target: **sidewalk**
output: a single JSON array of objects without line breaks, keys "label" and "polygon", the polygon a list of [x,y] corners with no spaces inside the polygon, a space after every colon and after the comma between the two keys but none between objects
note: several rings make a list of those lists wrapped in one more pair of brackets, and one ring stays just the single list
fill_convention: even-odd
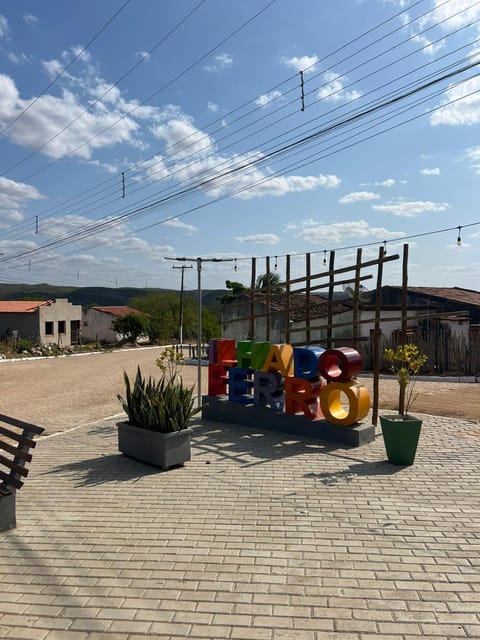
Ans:
[{"label": "sidewalk", "polygon": [[111,420],[39,439],[25,487],[16,495],[18,528],[0,536],[0,637],[5,639],[66,640],[225,639],[240,640],[334,640],[480,638],[480,423],[426,416],[415,466],[400,469],[386,463],[382,439],[356,449],[275,433],[204,422],[195,427],[192,462],[164,473],[117,453],[115,421]]}]

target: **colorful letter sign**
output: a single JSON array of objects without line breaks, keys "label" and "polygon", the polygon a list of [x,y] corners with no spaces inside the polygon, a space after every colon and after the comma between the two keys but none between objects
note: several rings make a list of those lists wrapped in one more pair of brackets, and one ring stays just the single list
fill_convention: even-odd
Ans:
[{"label": "colorful letter sign", "polygon": [[301,413],[311,420],[325,419],[335,425],[350,426],[366,417],[370,408],[370,399],[367,389],[357,382],[356,378],[361,370],[361,356],[354,348],[343,347],[326,350],[321,347],[293,347],[288,344],[271,345],[267,343],[250,341],[239,342],[235,351],[235,340],[211,340],[209,355],[209,396],[227,395],[230,401],[245,405],[267,406],[277,413],[284,412],[291,415]]}]

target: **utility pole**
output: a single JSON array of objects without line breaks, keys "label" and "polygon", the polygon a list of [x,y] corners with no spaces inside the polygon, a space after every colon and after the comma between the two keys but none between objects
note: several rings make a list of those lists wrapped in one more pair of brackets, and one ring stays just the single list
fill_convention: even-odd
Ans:
[{"label": "utility pole", "polygon": [[181,277],[180,300],[179,323],[179,335],[180,351],[183,358],[183,305],[184,283],[184,273],[185,269],[192,269],[194,265],[185,265],[177,266],[173,265],[172,268],[175,269],[181,269]]},{"label": "utility pole", "polygon": [[196,263],[197,267],[198,308],[197,335],[197,406],[202,407],[202,393],[201,384],[202,372],[201,365],[202,329],[202,299],[201,278],[202,264],[205,262],[213,262],[217,263],[222,262],[232,262],[234,258],[203,258],[199,257],[195,258],[177,257],[173,258],[165,257],[165,259],[178,261]]}]

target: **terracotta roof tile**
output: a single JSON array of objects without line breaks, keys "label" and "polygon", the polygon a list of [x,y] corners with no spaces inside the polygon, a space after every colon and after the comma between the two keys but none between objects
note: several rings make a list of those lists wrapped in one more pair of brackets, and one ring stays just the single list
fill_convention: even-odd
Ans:
[{"label": "terracotta roof tile", "polygon": [[39,307],[47,304],[47,301],[0,301],[0,313],[32,313],[36,311]]},{"label": "terracotta roof tile", "polygon": [[116,317],[122,317],[130,314],[147,315],[139,310],[123,305],[125,306],[96,306],[91,308],[96,310],[107,314]]}]

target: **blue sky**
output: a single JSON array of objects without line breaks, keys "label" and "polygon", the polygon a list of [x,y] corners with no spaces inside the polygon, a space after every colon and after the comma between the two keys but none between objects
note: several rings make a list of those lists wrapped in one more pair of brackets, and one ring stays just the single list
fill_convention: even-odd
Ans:
[{"label": "blue sky", "polygon": [[[410,243],[409,284],[419,286],[458,286],[480,290],[480,214],[478,203],[480,172],[480,75],[480,2],[469,0],[341,0],[334,2],[275,0],[183,0],[174,3],[151,0],[87,0],[81,3],[20,0],[0,4],[0,281],[91,286],[179,287],[180,274],[165,257],[237,259],[203,265],[202,286],[223,287],[226,279],[250,283],[250,257],[260,257],[256,272],[263,272],[266,255],[284,277],[286,253],[292,255],[292,275],[303,273],[306,252],[312,252],[312,269],[319,272],[329,251],[335,250],[337,266],[352,264],[361,245],[366,259],[376,256],[382,244],[390,255]],[[385,267],[384,283],[400,284],[400,260]],[[185,272],[185,288],[196,288],[195,269]],[[458,226],[462,241],[457,247]]]}]

